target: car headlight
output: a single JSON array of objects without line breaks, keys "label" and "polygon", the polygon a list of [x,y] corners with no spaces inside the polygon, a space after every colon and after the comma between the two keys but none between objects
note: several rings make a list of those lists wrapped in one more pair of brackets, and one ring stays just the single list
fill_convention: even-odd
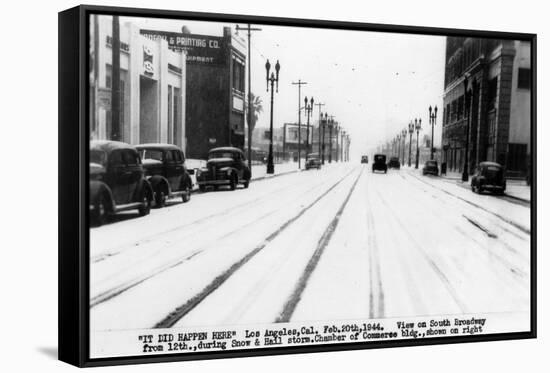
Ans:
[{"label": "car headlight", "polygon": [[197,169],[195,173],[195,174],[197,178],[201,176],[202,172],[200,169]]}]

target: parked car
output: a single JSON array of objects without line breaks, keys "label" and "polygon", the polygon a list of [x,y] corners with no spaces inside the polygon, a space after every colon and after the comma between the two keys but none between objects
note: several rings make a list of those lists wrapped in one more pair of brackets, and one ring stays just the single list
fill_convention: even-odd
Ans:
[{"label": "parked car", "polygon": [[471,180],[471,190],[480,194],[486,190],[499,194],[503,194],[506,188],[506,181],[504,175],[505,174],[503,166],[494,162],[481,162],[476,168],[475,172]]},{"label": "parked car", "polygon": [[320,169],[321,167],[321,162],[318,153],[312,153],[308,155],[307,159],[308,159],[305,166],[306,170],[313,168]]},{"label": "parked car", "polygon": [[136,148],[126,143],[113,141],[91,141],[90,146],[89,158],[90,162],[89,168],[90,178],[89,185],[90,217],[93,224],[100,225],[106,221],[109,215],[128,210],[137,209],[141,216],[149,214],[153,195],[153,191],[145,176],[140,157]]},{"label": "parked car", "polygon": [[215,190],[221,185],[228,185],[233,191],[239,183],[243,184],[244,188],[248,188],[251,176],[251,172],[246,163],[244,153],[239,148],[231,147],[222,147],[209,150],[207,165],[206,167],[198,169],[196,175],[197,182],[201,191],[205,191],[208,186],[212,186]]},{"label": "parked car", "polygon": [[429,160],[425,162],[425,163],[422,170],[422,174],[425,175],[429,174],[437,176],[439,175],[439,170],[438,166],[437,161],[433,160]]},{"label": "parked car", "polygon": [[135,147],[140,155],[147,179],[150,183],[153,190],[154,200],[157,207],[163,207],[168,198],[181,197],[183,202],[187,202],[191,199],[192,181],[190,175],[185,165],[185,157],[183,152],[178,146],[170,144],[142,144]]},{"label": "parked car", "polygon": [[374,157],[374,161],[372,165],[372,172],[379,171],[383,171],[384,173],[388,173],[387,172],[386,155],[382,154],[375,154]]},{"label": "parked car", "polygon": [[367,155],[363,155],[361,158],[361,163],[369,164],[368,163],[368,157]]},{"label": "parked car", "polygon": [[390,159],[388,163],[388,168],[393,169],[400,169],[400,162],[398,157],[390,157]]}]

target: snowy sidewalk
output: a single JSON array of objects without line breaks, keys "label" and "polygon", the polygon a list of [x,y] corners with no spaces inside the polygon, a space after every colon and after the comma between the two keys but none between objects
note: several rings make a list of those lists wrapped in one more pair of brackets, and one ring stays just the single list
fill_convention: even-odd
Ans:
[{"label": "snowy sidewalk", "polygon": [[[505,194],[510,197],[529,202],[531,201],[531,187],[527,185],[524,180],[510,179],[506,179],[506,189]],[[470,185],[469,182],[462,182],[462,174],[458,172],[447,172],[447,175],[440,175],[442,180],[455,183],[455,184],[467,189],[470,189]],[[471,181],[471,175],[470,178]]]},{"label": "snowy sidewalk", "polygon": [[[287,163],[275,164],[274,169],[275,173],[270,175],[267,174],[267,168],[265,164],[260,164],[252,165],[252,176],[251,181],[256,181],[264,179],[283,175],[299,171],[297,162],[285,162]],[[186,163],[188,169],[195,169],[206,166],[206,161],[202,160],[196,160],[188,160],[187,165]],[[193,173],[191,176],[193,182],[193,186],[192,191],[195,192],[199,190],[198,184],[196,182],[196,177]]]},{"label": "snowy sidewalk", "polygon": [[267,164],[261,164],[253,165],[251,170],[252,176],[251,181],[259,180],[269,178],[286,174],[299,171],[297,162],[288,162],[284,163],[276,163],[274,166],[274,174],[267,174]]}]

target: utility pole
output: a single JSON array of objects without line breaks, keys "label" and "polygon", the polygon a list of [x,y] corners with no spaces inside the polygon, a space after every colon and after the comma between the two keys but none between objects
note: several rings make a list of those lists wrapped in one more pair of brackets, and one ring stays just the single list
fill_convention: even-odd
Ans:
[{"label": "utility pole", "polygon": [[112,23],[112,68],[111,91],[111,140],[117,141],[121,141],[120,118],[120,25],[118,16],[113,16]]},{"label": "utility pole", "polygon": [[300,78],[297,82],[292,82],[293,85],[298,85],[298,167],[300,170],[301,166],[301,86],[307,84],[307,82],[302,82]]},{"label": "utility pole", "polygon": [[252,101],[251,80],[251,31],[261,31],[261,28],[252,28],[251,24],[247,24],[247,27],[241,27],[237,24],[236,29],[238,31],[243,30],[247,30],[248,42],[248,58],[247,62],[248,68],[248,150],[247,148],[248,166],[251,171],[252,139],[252,125],[253,105]]}]

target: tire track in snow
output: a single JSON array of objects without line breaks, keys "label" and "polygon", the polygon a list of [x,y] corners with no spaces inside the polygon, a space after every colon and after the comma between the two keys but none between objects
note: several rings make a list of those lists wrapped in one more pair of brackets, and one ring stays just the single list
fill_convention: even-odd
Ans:
[{"label": "tire track in snow", "polygon": [[456,195],[442,188],[436,186],[426,181],[411,173],[409,175],[420,181],[425,184],[430,186],[435,189],[439,190],[453,197],[463,201],[473,206],[493,215],[503,221],[513,226],[524,233],[530,235],[530,229],[527,228],[520,224],[515,222],[487,209],[480,205],[465,198]]},{"label": "tire track in snow", "polygon": [[[369,299],[369,319],[378,318],[383,318],[385,313],[384,300],[384,293],[382,283],[380,266],[379,249],[378,244],[374,234],[376,232],[374,224],[375,219],[370,206],[366,206],[367,216],[367,220],[369,260],[369,280],[370,284]],[[378,298],[374,297],[377,292]]]},{"label": "tire track in snow", "polygon": [[[90,309],[91,309],[100,304],[106,302],[148,280],[164,272],[180,265],[190,260],[205,251],[209,244],[186,254],[182,257],[179,257],[168,262],[132,279],[105,291],[104,291],[90,299]],[[241,226],[237,229],[227,233],[220,237],[219,239],[225,238],[238,233],[252,224],[254,224],[274,214],[278,210],[272,210],[255,219],[251,222]],[[302,195],[307,194],[312,190],[320,186],[321,185],[317,185],[300,194],[295,200],[300,200]],[[330,188],[333,188],[350,174],[354,171],[351,171]]]},{"label": "tire track in snow", "polygon": [[362,174],[364,169],[361,169],[360,173],[350,189],[345,199],[338,210],[336,214],[327,227],[318,242],[317,247],[307,264],[294,290],[284,306],[279,316],[276,318],[275,323],[288,322],[292,316],[301,298],[301,296],[307,285],[309,279],[317,266],[320,259],[331,239],[337,227],[343,212]]},{"label": "tire track in snow", "polygon": [[266,237],[262,243],[257,246],[250,252],[227,268],[224,272],[219,275],[202,290],[183,304],[175,309],[163,319],[153,326],[153,328],[169,328],[173,326],[182,318],[204,300],[208,296],[217,289],[245,264],[262,250],[281,233],[328,194],[345,179],[356,170],[353,169],[308,205],[302,209],[294,216],[281,225],[267,237]]},{"label": "tire track in snow", "polygon": [[449,279],[430,256],[426,252],[422,247],[416,240],[414,236],[409,231],[407,226],[399,216],[399,214],[388,204],[381,192],[378,193],[381,202],[385,205],[388,210],[391,211],[394,216],[397,223],[401,226],[402,232],[408,236],[410,241],[440,279],[455,302],[461,311],[461,313],[469,313],[465,304],[459,297],[457,292],[452,285]]},{"label": "tire track in snow", "polygon": [[263,200],[267,197],[294,186],[294,184],[285,184],[284,186],[264,193],[253,199],[228,208],[220,212],[217,212],[201,218],[171,228],[140,239],[140,240],[120,245],[106,252],[90,257],[90,263],[96,263],[115,256],[135,247],[143,245],[154,241],[165,236],[167,234],[186,228],[197,225],[215,218],[221,218],[229,214],[237,212],[257,203],[259,201]]}]

